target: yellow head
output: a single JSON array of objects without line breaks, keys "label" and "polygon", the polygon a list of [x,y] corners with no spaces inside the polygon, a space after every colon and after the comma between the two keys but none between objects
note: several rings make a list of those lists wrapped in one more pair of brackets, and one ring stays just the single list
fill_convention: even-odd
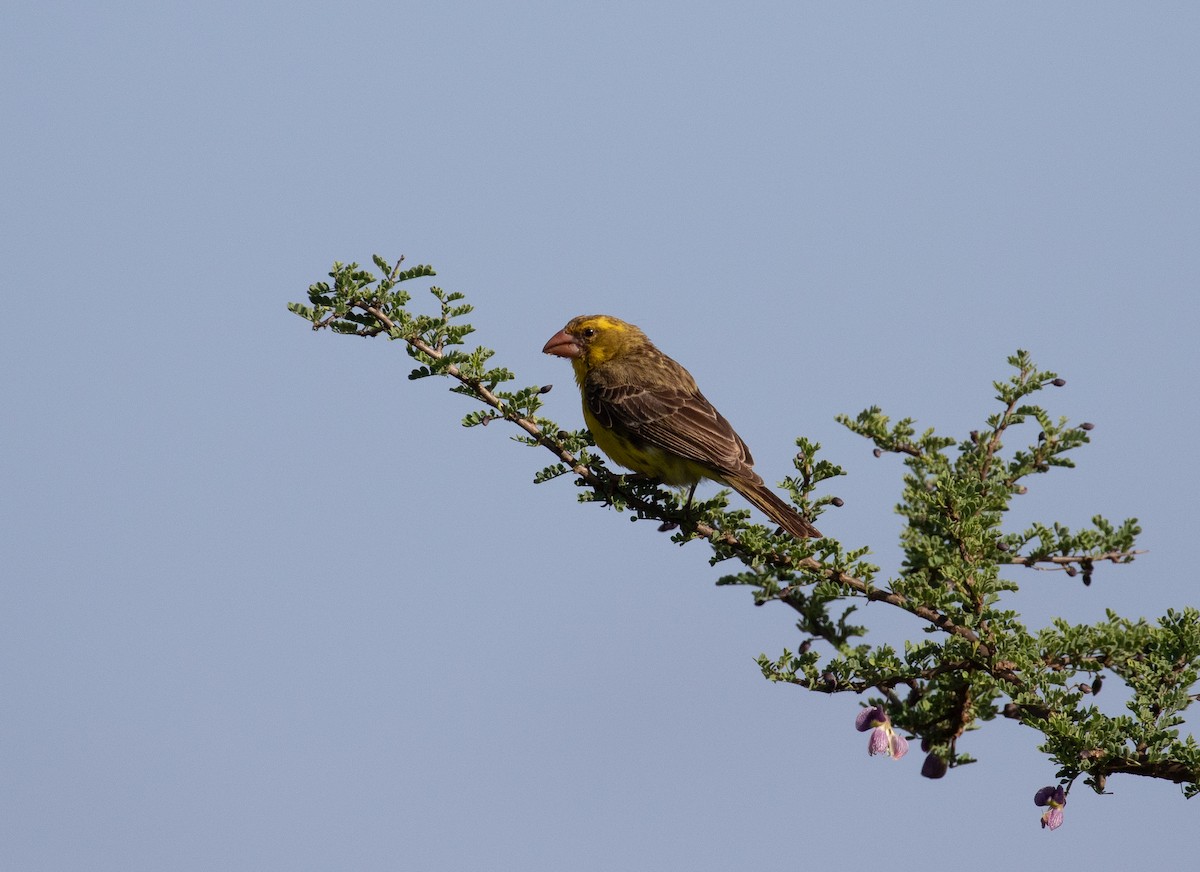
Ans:
[{"label": "yellow head", "polygon": [[587,315],[574,318],[544,345],[543,352],[571,359],[577,380],[581,381],[588,371],[612,359],[647,346],[650,342],[638,327],[609,315]]}]

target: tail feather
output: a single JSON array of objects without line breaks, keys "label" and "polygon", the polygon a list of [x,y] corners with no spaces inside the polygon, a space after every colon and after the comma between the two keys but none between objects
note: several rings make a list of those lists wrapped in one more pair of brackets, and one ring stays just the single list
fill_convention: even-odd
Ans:
[{"label": "tail feather", "polygon": [[733,488],[790,534],[798,538],[822,538],[822,534],[790,505],[764,484],[760,478],[756,481],[743,479],[727,481]]}]

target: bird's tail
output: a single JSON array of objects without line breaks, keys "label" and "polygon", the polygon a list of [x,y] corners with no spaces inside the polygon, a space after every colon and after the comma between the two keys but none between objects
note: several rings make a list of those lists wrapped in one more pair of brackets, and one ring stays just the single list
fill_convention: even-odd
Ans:
[{"label": "bird's tail", "polygon": [[801,538],[822,538],[822,534],[808,521],[799,514],[796,509],[782,499],[755,475],[756,480],[743,478],[732,480],[727,479],[728,483],[744,497],[794,537]]}]

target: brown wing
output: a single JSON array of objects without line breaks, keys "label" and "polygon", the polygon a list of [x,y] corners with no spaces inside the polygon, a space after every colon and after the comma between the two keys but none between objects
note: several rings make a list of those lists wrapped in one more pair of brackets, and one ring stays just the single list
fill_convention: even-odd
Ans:
[{"label": "brown wing", "polygon": [[710,468],[723,475],[756,475],[748,470],[753,461],[750,451],[728,422],[694,386],[684,370],[688,386],[684,387],[655,382],[645,385],[609,378],[589,378],[585,386],[585,394],[589,409],[604,426]]}]

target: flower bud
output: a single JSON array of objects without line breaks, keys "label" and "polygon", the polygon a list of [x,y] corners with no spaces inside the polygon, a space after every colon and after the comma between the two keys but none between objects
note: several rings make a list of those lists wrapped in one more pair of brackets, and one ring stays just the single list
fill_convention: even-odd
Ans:
[{"label": "flower bud", "polygon": [[945,776],[948,770],[948,762],[934,752],[930,752],[926,757],[921,768],[921,776],[931,779],[939,779]]}]

